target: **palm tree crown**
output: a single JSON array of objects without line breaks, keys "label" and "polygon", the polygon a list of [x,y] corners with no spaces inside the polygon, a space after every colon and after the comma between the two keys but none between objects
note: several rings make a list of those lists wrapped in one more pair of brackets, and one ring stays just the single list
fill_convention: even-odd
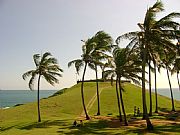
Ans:
[{"label": "palm tree crown", "polygon": [[40,95],[39,97],[40,83],[41,77],[43,77],[46,81],[52,85],[56,84],[54,83],[59,83],[59,80],[55,77],[57,76],[61,77],[62,75],[58,72],[63,72],[63,71],[59,66],[56,58],[52,57],[51,53],[47,52],[45,53],[44,53],[42,57],[40,56],[42,55],[38,54],[33,55],[33,59],[36,67],[36,69],[28,71],[22,75],[22,76],[24,80],[28,77],[31,77],[29,83],[29,87],[32,91],[34,84],[34,82],[37,76],[38,76],[38,88],[37,95],[38,117],[38,122],[41,122],[40,111]]},{"label": "palm tree crown", "polygon": [[59,80],[55,77],[57,76],[62,77],[62,75],[58,72],[63,72],[63,71],[59,66],[57,60],[57,59],[52,57],[51,53],[47,52],[45,53],[44,53],[42,57],[38,54],[33,55],[33,59],[36,67],[36,69],[28,71],[29,72],[24,73],[22,77],[23,77],[24,81],[27,77],[31,76],[29,83],[29,87],[32,91],[34,83],[34,82],[37,75],[42,76],[43,76],[46,81],[52,85],[56,84],[54,83],[59,83]]}]

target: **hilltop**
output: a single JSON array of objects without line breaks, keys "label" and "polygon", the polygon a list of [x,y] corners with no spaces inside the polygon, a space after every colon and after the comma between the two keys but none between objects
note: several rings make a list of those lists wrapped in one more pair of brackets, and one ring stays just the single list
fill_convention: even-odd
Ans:
[{"label": "hilltop", "polygon": [[[80,88],[81,84],[74,85],[73,87],[65,89],[64,93],[57,94],[53,96],[46,99],[41,99],[40,103],[42,119],[42,123],[37,123],[37,111],[36,102],[32,103],[25,104],[20,106],[9,108],[11,109],[0,110],[0,119],[1,135],[21,135],[25,134],[36,135],[43,135],[70,134],[68,135],[75,134],[113,134],[117,134],[121,133],[126,134],[135,134],[140,131],[144,129],[141,125],[139,128],[139,126],[131,128],[131,126],[127,127],[122,126],[118,125],[117,118],[118,112],[116,99],[115,86],[111,86],[109,82],[101,82],[100,87],[101,95],[100,93],[101,113],[102,117],[96,117],[97,105],[96,98],[92,98],[96,95],[96,86],[94,82],[85,82],[85,99],[89,114],[93,119],[89,121],[84,121],[84,127],[72,127],[73,120],[78,120],[83,117],[81,116],[83,110],[81,102],[81,97]],[[123,95],[125,104],[126,112],[128,115],[128,119],[131,123],[131,117],[133,114],[133,110],[134,106],[139,107],[142,111],[141,96],[141,90],[138,86],[128,83],[123,83],[124,90]],[[173,117],[177,121],[176,125],[171,125],[172,123],[165,127],[164,125],[158,125],[154,133],[158,130],[158,134],[165,132],[174,134],[178,134],[180,131],[180,124],[177,125],[179,118],[174,112]],[[169,98],[165,97],[159,95],[158,98],[161,114],[169,113],[168,112],[171,108],[171,102]],[[160,115],[157,114],[151,118],[157,118],[162,120],[172,119],[171,115]],[[175,101],[177,111],[180,107],[180,101]],[[142,118],[136,118],[137,122]],[[147,102],[149,97],[147,92]],[[153,99],[155,98],[153,93]],[[154,105],[153,108],[154,111]]]}]

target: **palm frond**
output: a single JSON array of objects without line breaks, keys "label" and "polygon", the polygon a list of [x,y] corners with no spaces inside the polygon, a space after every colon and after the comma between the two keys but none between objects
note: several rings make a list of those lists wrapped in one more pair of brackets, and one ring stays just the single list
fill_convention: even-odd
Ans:
[{"label": "palm frond", "polygon": [[35,72],[35,70],[32,70],[28,71],[22,75],[22,77],[25,81],[27,77],[32,76]]},{"label": "palm frond", "polygon": [[34,88],[34,82],[36,78],[36,74],[33,74],[30,79],[29,84],[30,91],[31,90],[35,89]]},{"label": "palm frond", "polygon": [[42,57],[41,60],[41,62],[42,64],[45,60],[46,59],[51,56],[53,55],[49,52],[45,52]]},{"label": "palm frond", "polygon": [[46,73],[44,74],[43,75],[43,76],[47,82],[54,86],[55,83],[59,83],[59,81],[55,76],[51,74]]},{"label": "palm frond", "polygon": [[56,76],[62,77],[62,74],[55,72],[49,72],[47,73],[55,77]]},{"label": "palm frond", "polygon": [[39,66],[40,62],[40,54],[35,54],[34,56],[33,54],[33,59],[36,66],[37,68]]},{"label": "palm frond", "polygon": [[139,37],[138,36],[139,31],[135,31],[137,32],[129,32],[122,35],[118,37],[117,38],[115,42],[117,43],[115,44],[119,44],[122,40],[127,39],[131,40],[132,39],[135,37]]},{"label": "palm frond", "polygon": [[76,70],[76,72],[79,74],[80,69],[84,66],[84,64],[83,60],[79,59],[71,61],[68,63],[68,67],[71,67],[74,63]]}]

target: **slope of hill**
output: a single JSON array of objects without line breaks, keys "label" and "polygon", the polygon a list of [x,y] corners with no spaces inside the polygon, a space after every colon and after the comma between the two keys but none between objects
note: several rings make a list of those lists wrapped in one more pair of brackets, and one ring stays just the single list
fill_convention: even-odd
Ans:
[{"label": "slope of hill", "polygon": [[[124,132],[127,130],[123,128],[120,131],[119,128],[113,129],[107,129],[107,123],[101,121],[96,121],[85,122],[86,126],[79,128],[73,128],[72,125],[73,121],[78,118],[81,114],[83,110],[81,101],[80,84],[78,84],[68,89],[67,88],[65,93],[52,97],[46,99],[42,99],[40,103],[41,108],[41,112],[42,122],[37,124],[37,110],[36,103],[30,103],[23,105],[4,110],[0,109],[0,131],[2,135],[21,135],[26,134],[33,135],[37,135],[69,134],[98,134],[96,133],[103,134],[112,134]],[[103,83],[103,81],[100,85],[100,89],[101,93],[100,97],[101,109],[101,114],[104,116],[111,115],[114,117],[116,117],[118,113],[116,99],[115,86],[111,86],[109,82]],[[142,110],[141,99],[141,91],[139,87],[128,83],[124,83],[125,90],[123,94],[127,114],[132,114],[134,106],[140,107]],[[85,83],[85,101],[87,105],[91,100],[91,105],[89,105],[88,110],[91,116],[96,115],[97,108],[97,104],[96,100],[92,101],[93,98],[96,94],[96,87],[95,83],[91,82],[92,83]],[[167,98],[159,95],[159,106],[161,110],[163,109],[170,110],[171,106],[171,101]],[[176,108],[180,109],[180,102],[175,102]],[[148,92],[147,97],[148,99]],[[154,94],[153,97],[154,100]]]}]

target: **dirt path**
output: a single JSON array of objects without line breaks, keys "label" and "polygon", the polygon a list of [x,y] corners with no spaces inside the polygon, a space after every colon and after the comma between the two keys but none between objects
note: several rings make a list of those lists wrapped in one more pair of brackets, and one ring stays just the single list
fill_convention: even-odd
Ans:
[{"label": "dirt path", "polygon": [[[86,106],[86,107],[88,113],[97,99],[97,93],[95,93],[93,97],[91,99]],[[78,118],[80,119],[84,118],[85,114],[83,109],[79,117]],[[110,87],[106,87],[99,90],[99,96],[100,96],[102,91],[105,89],[109,88]]]},{"label": "dirt path", "polygon": [[[93,97],[91,99],[86,106],[87,112],[87,114],[95,102],[97,98],[97,93],[95,93]],[[85,114],[83,109],[80,115],[80,117],[84,116]],[[100,95],[102,91],[104,88],[99,90],[99,95]]]}]

